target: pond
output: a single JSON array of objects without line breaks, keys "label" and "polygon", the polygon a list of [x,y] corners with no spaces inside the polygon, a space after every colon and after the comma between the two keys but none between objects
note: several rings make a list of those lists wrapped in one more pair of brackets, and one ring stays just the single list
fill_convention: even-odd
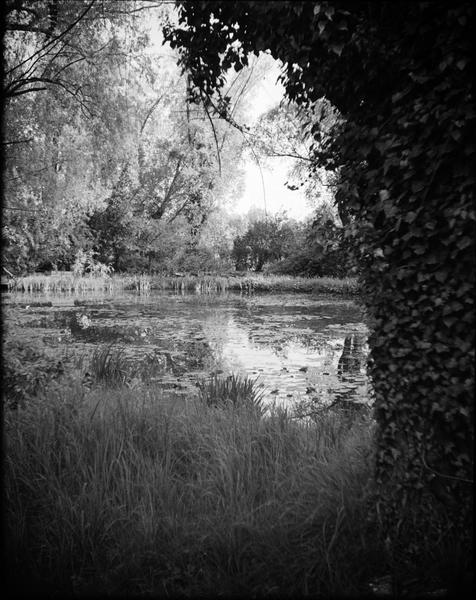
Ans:
[{"label": "pond", "polygon": [[41,344],[49,351],[72,358],[90,355],[98,345],[109,343],[122,347],[126,356],[136,367],[136,375],[163,388],[186,394],[196,390],[197,381],[212,375],[242,374],[257,380],[267,400],[286,405],[307,399],[327,403],[337,399],[366,402],[370,393],[366,374],[367,338],[368,330],[364,322],[362,310],[354,301],[335,296],[300,294],[262,294],[244,295],[237,293],[209,294],[179,294],[153,291],[146,295],[140,295],[136,292],[124,292],[120,295],[94,294],[68,295],[4,294],[6,334],[14,322],[15,334]]}]

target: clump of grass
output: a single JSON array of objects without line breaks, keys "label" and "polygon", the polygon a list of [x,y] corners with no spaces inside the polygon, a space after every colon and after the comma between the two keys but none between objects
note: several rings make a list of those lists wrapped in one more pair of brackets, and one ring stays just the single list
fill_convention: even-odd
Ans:
[{"label": "clump of grass", "polygon": [[158,275],[153,278],[152,286],[158,289],[172,289],[178,292],[193,291],[199,293],[217,293],[227,291],[229,283],[229,277],[214,275],[197,275],[185,274],[178,276],[170,276]]},{"label": "clump of grass", "polygon": [[110,275],[106,273],[79,275],[73,272],[64,271],[66,272],[54,272],[50,275],[36,274],[28,275],[24,277],[20,277],[16,279],[9,291],[15,291],[51,293],[62,292],[108,291],[109,292],[127,289],[133,289],[143,293],[150,291],[150,278],[146,275],[135,275],[131,276],[115,275]]},{"label": "clump of grass", "polygon": [[315,278],[312,280],[313,286],[312,293],[334,293],[355,294],[359,292],[359,286],[357,278],[353,277],[339,278],[324,277],[320,278]]},{"label": "clump of grass", "polygon": [[339,436],[325,433],[321,424],[296,420],[284,411],[272,410],[266,417],[239,405],[228,411],[199,402],[168,399],[155,390],[144,390],[140,395],[126,388],[114,390],[96,389],[83,396],[72,390],[46,396],[22,411],[6,415],[5,503],[10,581],[18,586],[29,581],[37,593],[51,592],[62,595],[100,594],[163,595],[246,595],[341,595],[365,592],[368,579],[385,571],[384,554],[372,506],[372,432],[362,423]]},{"label": "clump of grass", "polygon": [[89,372],[95,382],[102,383],[110,387],[122,386],[126,383],[129,371],[128,365],[124,355],[124,347],[115,348],[113,344],[106,344],[95,348],[90,361]]},{"label": "clump of grass", "polygon": [[263,400],[263,393],[258,387],[257,381],[247,377],[241,377],[235,374],[232,374],[226,377],[220,377],[214,374],[210,379],[204,380],[198,383],[199,393],[199,399],[208,406],[221,406],[246,407],[256,409],[261,415],[264,411]]},{"label": "clump of grass", "polygon": [[220,276],[216,275],[194,275],[186,274],[179,276],[155,275],[152,280],[152,287],[159,289],[173,289],[178,292],[193,291],[204,293],[215,293],[230,290],[238,290],[245,293],[260,292],[287,292],[353,294],[358,292],[357,278],[311,278],[295,276],[264,274],[250,274],[245,275],[241,274]]},{"label": "clump of grass", "polygon": [[149,276],[145,274],[138,275],[124,275],[120,276],[116,275],[114,278],[117,283],[122,289],[127,290],[135,290],[141,293],[146,293],[150,292],[151,286],[151,280]]},{"label": "clump of grass", "polygon": [[238,289],[248,292],[288,292],[311,293],[324,293],[353,294],[358,292],[358,284],[356,278],[334,278],[330,277],[312,278],[296,276],[265,274],[252,274],[235,278],[234,277],[229,287],[233,289]]}]

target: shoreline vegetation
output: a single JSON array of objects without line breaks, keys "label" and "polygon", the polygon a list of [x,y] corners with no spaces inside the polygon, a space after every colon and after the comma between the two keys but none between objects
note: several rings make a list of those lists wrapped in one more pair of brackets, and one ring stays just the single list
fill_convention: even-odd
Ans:
[{"label": "shoreline vegetation", "polygon": [[22,408],[6,412],[5,499],[8,552],[9,588],[21,593],[33,590],[63,597],[98,594],[169,597],[180,595],[264,596],[343,595],[364,593],[373,576],[385,574],[384,548],[375,512],[368,512],[372,504],[373,422],[367,414],[350,421],[337,413],[326,412],[307,420],[297,419],[284,409],[272,408],[263,416],[250,382],[233,381],[233,398],[222,399],[224,389],[213,382],[195,398],[182,399],[147,387],[139,391],[115,386],[103,379],[89,391],[75,384],[49,387]]},{"label": "shoreline vegetation", "polygon": [[72,272],[62,271],[49,274],[32,274],[7,280],[5,285],[9,291],[38,292],[42,293],[57,292],[76,292],[99,291],[112,292],[134,290],[144,293],[154,290],[193,291],[202,293],[232,291],[251,292],[290,292],[309,293],[358,294],[359,288],[357,278],[312,277],[239,273],[219,275],[212,274],[178,273],[171,275],[124,275],[120,274],[106,275],[76,275]]}]

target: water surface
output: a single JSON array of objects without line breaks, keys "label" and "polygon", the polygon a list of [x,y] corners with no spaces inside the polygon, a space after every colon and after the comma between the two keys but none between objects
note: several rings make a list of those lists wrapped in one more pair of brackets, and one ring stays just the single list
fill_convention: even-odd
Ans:
[{"label": "water surface", "polygon": [[267,399],[286,404],[305,399],[311,399],[329,402],[338,399],[365,401],[369,395],[365,364],[367,353],[367,330],[360,307],[352,301],[333,296],[301,294],[256,294],[248,296],[233,292],[214,295],[178,294],[152,291],[149,295],[140,295],[136,292],[124,292],[120,295],[5,294],[7,320],[15,320],[15,332],[31,340],[38,340],[51,350],[61,353],[67,350],[70,357],[90,354],[99,344],[110,343],[123,347],[136,375],[159,386],[189,393],[196,390],[196,382],[217,373],[223,376],[234,372],[257,378]]}]

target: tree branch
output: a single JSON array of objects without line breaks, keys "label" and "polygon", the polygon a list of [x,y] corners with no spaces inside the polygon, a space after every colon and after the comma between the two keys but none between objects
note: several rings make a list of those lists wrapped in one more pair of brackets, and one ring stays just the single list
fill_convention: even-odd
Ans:
[{"label": "tree branch", "polygon": [[204,109],[211,125],[214,137],[217,155],[219,171],[220,178],[222,174],[220,151],[220,149],[218,143],[218,141],[215,127],[212,119],[208,111],[206,104],[202,99]]},{"label": "tree branch", "polygon": [[154,110],[166,94],[164,93],[153,103],[151,107],[147,113],[145,118],[140,128],[140,135],[142,134],[148,119],[151,115]]},{"label": "tree branch", "polygon": [[92,7],[95,4],[96,0],[91,0],[91,1],[84,11],[61,33],[47,43],[41,48],[30,56],[21,62],[4,73],[4,75],[8,75],[22,66],[38,55],[44,53],[46,49],[55,44],[60,40],[79,23]]},{"label": "tree branch", "polygon": [[178,160],[173,178],[165,195],[160,205],[150,216],[153,219],[159,219],[163,216],[166,207],[170,200],[172,195],[173,189],[178,178],[183,160],[182,157]]}]

